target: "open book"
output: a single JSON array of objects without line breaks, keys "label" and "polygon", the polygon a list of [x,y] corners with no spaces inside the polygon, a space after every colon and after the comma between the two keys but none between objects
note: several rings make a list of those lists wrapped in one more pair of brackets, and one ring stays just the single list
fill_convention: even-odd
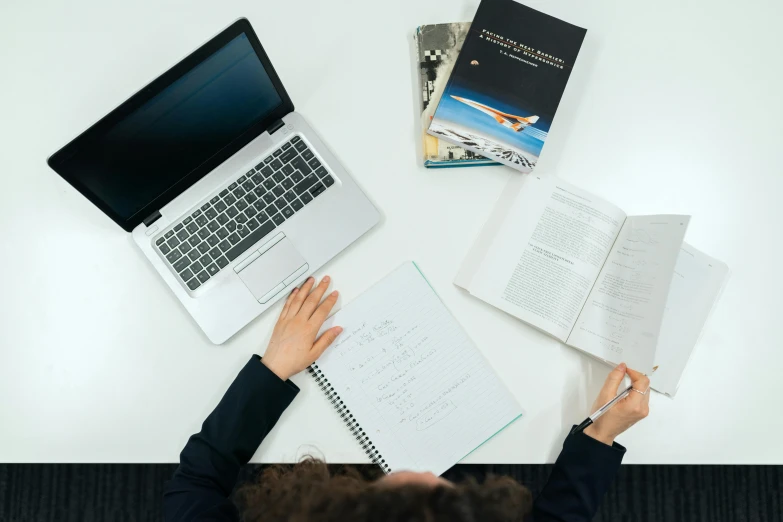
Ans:
[{"label": "open book", "polygon": [[328,319],[322,327],[322,332],[334,325],[342,326],[344,331],[309,371],[367,455],[387,473],[399,470],[428,471],[440,475],[520,416],[522,409],[413,263],[408,261]]},{"label": "open book", "polygon": [[689,356],[728,272],[725,265],[682,243],[690,216],[675,215],[629,216],[613,204],[553,176],[543,177],[530,175],[513,177],[465,260],[454,282],[475,296],[576,348],[610,364],[625,362],[629,367],[654,376],[653,385],[659,391],[673,396]]}]

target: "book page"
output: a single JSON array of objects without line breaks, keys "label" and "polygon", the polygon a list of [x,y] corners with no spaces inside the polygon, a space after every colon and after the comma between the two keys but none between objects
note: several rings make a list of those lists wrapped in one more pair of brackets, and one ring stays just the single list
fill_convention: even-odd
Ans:
[{"label": "book page", "polygon": [[404,470],[427,471],[440,475],[522,414],[521,408],[412,262],[407,262],[327,320],[322,331],[339,324],[345,330],[316,363],[351,415],[369,438],[391,471]]},{"label": "book page", "polygon": [[625,219],[625,213],[615,206],[554,176],[542,177],[531,175],[527,179],[490,245],[481,265],[473,277],[469,291],[475,296],[540,329],[565,342]]},{"label": "book page", "polygon": [[671,396],[675,395],[690,357],[728,276],[728,267],[723,263],[701,252],[687,243],[683,243],[677,261],[668,296],[654,361],[654,365],[657,369],[651,377],[651,384],[655,390]]},{"label": "book page", "polygon": [[613,364],[624,362],[631,368],[649,374],[653,371],[655,353],[665,306],[675,267],[690,216],[672,215],[629,216],[626,221],[587,300],[574,328],[566,343]]}]

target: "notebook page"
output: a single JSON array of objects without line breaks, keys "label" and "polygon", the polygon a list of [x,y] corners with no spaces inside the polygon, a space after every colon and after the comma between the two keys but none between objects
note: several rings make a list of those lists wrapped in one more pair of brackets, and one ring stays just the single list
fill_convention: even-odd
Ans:
[{"label": "notebook page", "polygon": [[322,330],[338,325],[345,329],[335,342],[316,363],[380,454],[382,460],[393,471],[403,470],[428,471],[440,475],[522,414],[521,408],[412,262],[407,262],[327,320]]}]

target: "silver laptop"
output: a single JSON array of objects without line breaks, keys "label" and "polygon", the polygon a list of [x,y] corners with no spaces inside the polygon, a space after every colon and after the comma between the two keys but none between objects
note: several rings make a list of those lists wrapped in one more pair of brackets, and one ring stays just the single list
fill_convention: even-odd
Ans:
[{"label": "silver laptop", "polygon": [[158,78],[49,158],[49,166],[133,236],[134,241],[212,342],[221,344],[379,222],[377,210],[294,107],[247,19],[240,19]]}]

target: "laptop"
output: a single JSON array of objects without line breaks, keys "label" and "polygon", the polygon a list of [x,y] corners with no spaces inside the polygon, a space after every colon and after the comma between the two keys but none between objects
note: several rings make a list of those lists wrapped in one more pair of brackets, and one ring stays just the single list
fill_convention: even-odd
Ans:
[{"label": "laptop", "polygon": [[126,231],[210,340],[217,345],[224,342],[379,222],[379,213],[345,169],[297,112],[249,22],[241,18],[133,96],[47,159],[50,167]]}]

